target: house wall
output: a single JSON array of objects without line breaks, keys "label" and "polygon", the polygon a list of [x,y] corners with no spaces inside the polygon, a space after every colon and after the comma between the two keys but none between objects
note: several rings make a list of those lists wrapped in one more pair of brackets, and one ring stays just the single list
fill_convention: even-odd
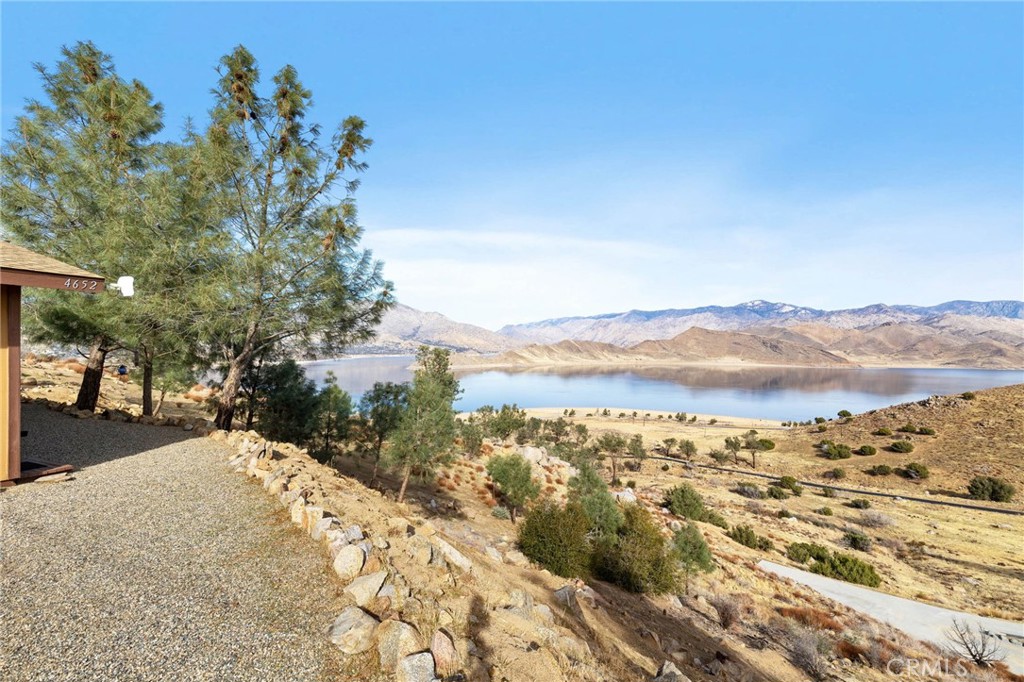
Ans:
[{"label": "house wall", "polygon": [[20,455],[20,286],[0,285],[0,482],[18,478],[21,474]]}]

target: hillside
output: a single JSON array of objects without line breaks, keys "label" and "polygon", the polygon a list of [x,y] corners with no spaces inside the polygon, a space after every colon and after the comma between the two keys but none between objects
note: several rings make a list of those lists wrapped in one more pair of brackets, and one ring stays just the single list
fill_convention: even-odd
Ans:
[{"label": "hillside", "polygon": [[599,342],[565,341],[548,345],[533,345],[493,357],[478,357],[456,356],[452,364],[457,367],[488,366],[655,365],[719,364],[724,365],[772,365],[816,367],[850,365],[849,361],[823,349],[779,339],[772,339],[736,332],[692,328],[675,337],[664,341],[645,341],[627,348]]},{"label": "hillside", "polygon": [[456,351],[466,351],[484,353],[494,353],[522,346],[524,342],[502,335],[474,325],[456,322],[439,313],[420,311],[405,305],[399,304],[386,313],[375,331],[376,335],[372,342],[351,347],[350,354],[406,354],[414,352],[421,345],[426,345],[446,348]]},{"label": "hillside", "polygon": [[[566,339],[597,341],[625,347],[647,340],[671,338],[692,327],[714,330],[744,330],[751,327],[777,326],[782,327],[812,323],[843,329],[879,326],[883,324],[934,321],[941,327],[942,318],[969,317],[976,333],[992,330],[1007,331],[1006,321],[1013,322],[1010,330],[1021,330],[1021,320],[1024,315],[1024,302],[1014,301],[973,302],[969,301],[954,301],[928,307],[901,305],[891,306],[880,304],[853,309],[829,311],[759,300],[728,307],[710,306],[688,309],[671,309],[655,311],[632,311],[583,317],[560,318],[505,326],[497,332],[511,338],[538,343],[551,343]],[[1024,336],[1018,331],[1018,340]]]}]

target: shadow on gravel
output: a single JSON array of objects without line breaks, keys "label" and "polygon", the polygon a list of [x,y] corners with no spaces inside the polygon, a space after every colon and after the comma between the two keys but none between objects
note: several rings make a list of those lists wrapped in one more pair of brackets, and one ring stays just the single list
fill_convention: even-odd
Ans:
[{"label": "shadow on gravel", "polygon": [[22,429],[29,433],[21,441],[22,459],[42,461],[57,465],[70,464],[80,469],[159,448],[194,437],[180,428],[165,426],[161,427],[100,420],[80,419],[47,409],[39,405],[22,404]]}]

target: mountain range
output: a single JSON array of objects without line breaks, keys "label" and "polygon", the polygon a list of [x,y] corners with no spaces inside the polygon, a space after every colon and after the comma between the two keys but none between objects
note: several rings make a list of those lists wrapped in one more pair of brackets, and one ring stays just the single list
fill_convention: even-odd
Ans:
[{"label": "mountain range", "polygon": [[567,317],[506,326],[495,332],[473,325],[455,322],[443,315],[398,305],[385,315],[374,342],[352,350],[363,353],[410,353],[421,344],[449,348],[463,355],[482,354],[492,357],[459,357],[455,363],[462,366],[527,366],[653,364],[747,364],[819,366],[865,365],[1024,368],[1024,301],[953,301],[934,306],[889,305],[879,304],[861,308],[830,311],[756,300],[729,307],[716,306],[655,311],[633,311],[583,317]]}]

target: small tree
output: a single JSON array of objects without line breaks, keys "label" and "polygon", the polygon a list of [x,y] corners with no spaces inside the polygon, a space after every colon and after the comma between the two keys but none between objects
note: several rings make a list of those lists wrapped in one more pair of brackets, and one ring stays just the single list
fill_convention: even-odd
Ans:
[{"label": "small tree", "polygon": [[591,465],[584,461],[579,464],[577,475],[569,479],[568,484],[570,501],[578,502],[588,518],[591,534],[601,537],[613,536],[623,522],[623,516],[605,483]]},{"label": "small tree", "polygon": [[359,411],[364,420],[367,420],[367,431],[370,436],[374,457],[374,465],[371,482],[375,481],[385,440],[396,430],[407,407],[410,385],[405,383],[400,384],[392,382],[377,382],[362,397],[359,404]]},{"label": "small tree", "polygon": [[353,405],[350,394],[338,387],[335,373],[328,371],[326,381],[326,385],[318,394],[314,413],[312,419],[312,437],[314,455],[321,461],[327,461],[332,457],[334,447],[348,437]]},{"label": "small tree", "polygon": [[588,540],[588,520],[579,504],[571,503],[562,508],[549,498],[533,506],[519,526],[518,537],[519,547],[526,556],[557,575],[564,577],[582,577],[587,575],[590,556],[590,546]]},{"label": "small tree", "polygon": [[612,480],[613,486],[618,479],[617,474],[617,459],[621,457],[627,446],[626,438],[622,434],[615,432],[608,432],[603,434],[598,438],[597,445],[599,450],[605,453],[610,457],[612,464]]},{"label": "small tree", "polygon": [[314,382],[305,378],[304,370],[293,360],[289,359],[280,363],[264,366],[262,374],[261,388],[257,395],[256,415],[260,432],[266,439],[303,445],[309,441],[313,433],[313,418],[317,405],[317,390]]},{"label": "small tree", "polygon": [[988,668],[1005,658],[1005,654],[1000,652],[996,639],[979,626],[975,629],[962,619],[954,618],[952,627],[946,631],[945,635],[950,648],[953,654],[971,661],[980,667]]},{"label": "small tree", "polygon": [[680,454],[688,460],[691,460],[697,453],[697,448],[692,440],[682,439],[679,443]]},{"label": "small tree", "polygon": [[693,523],[689,523],[676,532],[673,538],[673,546],[681,566],[687,592],[691,576],[698,572],[710,572],[714,570],[713,558],[709,548],[698,528]]},{"label": "small tree", "polygon": [[537,497],[540,491],[540,485],[532,477],[532,471],[530,463],[519,454],[511,454],[507,456],[496,456],[491,458],[487,465],[487,472],[497,485],[498,489],[508,508],[511,522],[515,524],[518,510],[524,507],[528,501]]},{"label": "small tree", "polygon": [[631,592],[661,594],[676,589],[679,583],[679,567],[676,554],[668,547],[650,513],[638,505],[633,504],[625,506],[625,519],[614,540],[606,539],[598,544],[594,557],[596,571],[599,576],[616,584]]},{"label": "small tree", "polygon": [[738,454],[742,447],[741,439],[737,436],[727,437],[724,439],[725,449],[733,454],[736,464],[739,465]]},{"label": "small tree", "polygon": [[627,451],[630,457],[634,458],[635,469],[639,471],[642,461],[649,457],[641,434],[634,434],[630,439],[627,447]]},{"label": "small tree", "polygon": [[398,497],[399,502],[403,501],[410,476],[415,471],[422,476],[432,475],[437,466],[450,461],[454,454],[454,442],[456,434],[455,416],[452,405],[459,389],[458,384],[448,370],[448,350],[421,348],[418,357],[420,361],[408,398],[408,404],[394,433],[392,447],[385,453],[384,460],[387,465],[401,471],[402,481]]},{"label": "small tree", "polygon": [[498,412],[491,417],[487,424],[492,434],[503,441],[507,440],[513,433],[525,427],[527,422],[526,413],[515,404],[512,405],[504,404]]},{"label": "small tree", "polygon": [[663,440],[664,451],[665,455],[670,457],[672,456],[672,452],[678,441],[676,438],[669,437]]}]

